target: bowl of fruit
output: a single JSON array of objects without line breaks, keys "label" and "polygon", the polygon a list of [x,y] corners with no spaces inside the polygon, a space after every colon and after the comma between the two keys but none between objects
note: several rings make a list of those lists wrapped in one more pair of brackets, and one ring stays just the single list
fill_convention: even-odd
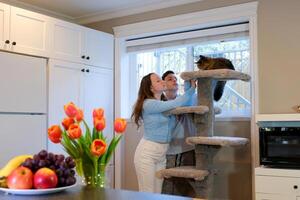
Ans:
[{"label": "bowl of fruit", "polygon": [[13,158],[0,170],[0,191],[12,194],[32,195],[41,194],[45,194],[57,192],[62,191],[75,186],[76,185],[75,170],[75,162],[71,156],[66,157],[61,154],[56,154],[42,150],[38,153],[33,155],[20,155]]}]

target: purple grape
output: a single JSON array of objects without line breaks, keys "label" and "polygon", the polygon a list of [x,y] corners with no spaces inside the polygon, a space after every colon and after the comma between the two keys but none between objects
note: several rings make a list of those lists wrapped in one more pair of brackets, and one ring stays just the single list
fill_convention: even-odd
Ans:
[{"label": "purple grape", "polygon": [[46,150],[41,150],[38,154],[41,159],[45,159],[47,157],[48,153]]},{"label": "purple grape", "polygon": [[74,168],[76,165],[75,161],[73,160],[68,163],[69,168]]},{"label": "purple grape", "polygon": [[41,168],[46,167],[47,162],[44,160],[40,160],[38,164],[38,167]]},{"label": "purple grape", "polygon": [[72,185],[76,183],[76,178],[72,176],[69,176],[66,180],[65,182],[66,186]]},{"label": "purple grape", "polygon": [[67,163],[68,163],[74,160],[73,159],[73,158],[69,156],[65,159],[66,164]]},{"label": "purple grape", "polygon": [[70,170],[70,174],[73,176],[75,176],[75,170],[71,169]]},{"label": "purple grape", "polygon": [[64,155],[61,154],[57,156],[57,160],[60,161],[64,161],[65,158]]}]

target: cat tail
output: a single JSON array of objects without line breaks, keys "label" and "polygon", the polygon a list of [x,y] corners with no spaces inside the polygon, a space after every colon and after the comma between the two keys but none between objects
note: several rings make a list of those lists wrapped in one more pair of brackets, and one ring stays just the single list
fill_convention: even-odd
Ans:
[{"label": "cat tail", "polygon": [[215,101],[219,101],[221,98],[223,94],[224,89],[226,82],[227,81],[218,81],[215,88],[214,93],[214,99]]}]

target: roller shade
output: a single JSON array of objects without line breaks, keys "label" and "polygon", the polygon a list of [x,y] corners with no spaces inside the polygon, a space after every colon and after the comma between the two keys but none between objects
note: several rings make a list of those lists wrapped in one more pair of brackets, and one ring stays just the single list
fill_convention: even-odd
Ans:
[{"label": "roller shade", "polygon": [[248,22],[246,22],[241,24],[227,25],[226,26],[210,28],[198,30],[191,30],[183,32],[177,33],[172,33],[161,35],[152,36],[143,38],[137,38],[131,39],[126,41],[126,50],[128,53],[133,52],[138,52],[151,50],[171,47],[178,46],[185,46],[189,45],[198,44],[208,43],[220,41],[226,41],[239,40],[244,38],[248,38],[249,34],[249,26]]}]

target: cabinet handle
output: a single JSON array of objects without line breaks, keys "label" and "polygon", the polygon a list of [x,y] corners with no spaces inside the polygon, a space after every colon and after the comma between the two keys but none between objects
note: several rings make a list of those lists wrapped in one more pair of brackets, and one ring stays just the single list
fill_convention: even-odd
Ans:
[{"label": "cabinet handle", "polygon": [[16,44],[15,40],[13,43],[12,41],[12,45],[16,45]]},{"label": "cabinet handle", "polygon": [[298,186],[296,185],[293,186],[294,189],[298,189]]},{"label": "cabinet handle", "polygon": [[81,69],[81,72],[85,72],[85,69]]},{"label": "cabinet handle", "polygon": [[85,58],[88,60],[91,58],[88,56]]},{"label": "cabinet handle", "polygon": [[83,55],[80,57],[83,59],[86,57]]},{"label": "cabinet handle", "polygon": [[5,43],[8,44],[11,42],[8,40],[6,40]]},{"label": "cabinet handle", "polygon": [[89,73],[89,69],[88,69],[85,71]]}]

